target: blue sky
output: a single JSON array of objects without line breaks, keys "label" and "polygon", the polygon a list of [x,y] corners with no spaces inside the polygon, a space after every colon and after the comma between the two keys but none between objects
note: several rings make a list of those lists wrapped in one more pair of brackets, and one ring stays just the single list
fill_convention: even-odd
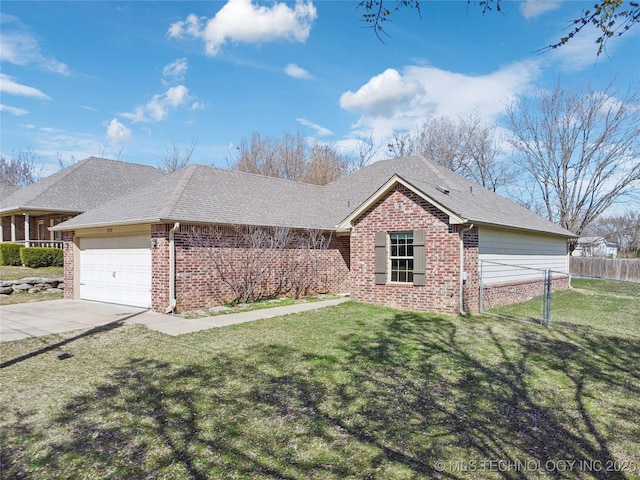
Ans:
[{"label": "blue sky", "polygon": [[614,79],[623,90],[640,76],[640,26],[609,42],[606,54],[596,59],[595,31],[586,31],[564,47],[542,54],[537,51],[567,33],[570,21],[593,1],[503,2],[503,12],[482,14],[480,8],[464,1],[422,2],[422,19],[410,8],[394,14],[382,44],[363,22],[355,2],[339,1],[262,2],[234,0],[227,2],[196,1],[70,2],[2,1],[1,85],[1,152],[7,156],[30,148],[50,172],[58,169],[57,157],[66,163],[94,155],[156,165],[173,144],[183,148],[196,141],[193,161],[223,167],[234,146],[254,132],[272,136],[299,131],[310,139],[333,143],[347,153],[357,141],[370,135],[380,144],[395,129],[411,129],[433,116],[477,113],[488,121],[500,121],[506,103],[537,88],[550,88],[558,81],[571,85],[588,82],[598,89]]}]

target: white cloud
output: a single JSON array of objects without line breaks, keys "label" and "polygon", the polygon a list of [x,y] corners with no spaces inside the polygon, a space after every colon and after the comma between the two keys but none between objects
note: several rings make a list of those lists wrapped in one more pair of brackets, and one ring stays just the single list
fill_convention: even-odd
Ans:
[{"label": "white cloud", "polygon": [[122,116],[134,122],[157,122],[165,120],[170,110],[185,106],[191,98],[189,95],[187,87],[183,85],[178,85],[168,89],[165,93],[156,95],[145,105],[139,106],[131,113],[121,113]]},{"label": "white cloud", "polygon": [[401,108],[405,101],[409,101],[417,95],[423,93],[423,86],[419,83],[406,76],[402,77],[398,71],[394,69],[387,69],[382,73],[373,77],[356,92],[348,91],[343,94],[340,99],[340,106],[345,109],[352,112],[359,111],[368,114],[385,113],[389,113],[393,110]]},{"label": "white cloud", "polygon": [[38,41],[25,25],[20,22],[16,17],[3,14],[1,18],[2,28],[0,31],[0,61],[5,61],[20,66],[35,65],[44,70],[64,75],[69,75],[70,71],[67,65],[43,54]]},{"label": "white cloud", "polygon": [[291,77],[301,79],[309,79],[313,78],[311,74],[303,68],[295,64],[291,63],[285,67],[285,73]]},{"label": "white cloud", "polygon": [[317,136],[325,136],[334,135],[334,132],[326,128],[302,118],[297,118],[297,122],[304,126],[308,127],[316,131]]},{"label": "white cloud", "polygon": [[429,66],[407,66],[400,72],[391,68],[373,77],[355,92],[347,91],[340,99],[341,108],[361,115],[352,128],[352,133],[365,135],[372,130],[377,141],[383,140],[395,130],[411,130],[430,118],[442,116],[457,116],[476,112],[486,121],[494,120],[502,114],[506,105],[513,99],[530,88],[533,82],[539,74],[539,65],[535,62],[522,62],[506,66],[494,72],[480,76],[472,76],[448,71]]},{"label": "white cloud", "polygon": [[163,69],[163,76],[168,77],[175,82],[179,82],[183,80],[187,72],[188,68],[188,63],[186,58],[181,58],[167,65]]},{"label": "white cloud", "polygon": [[34,98],[49,99],[50,97],[43,93],[43,92],[36,88],[17,83],[10,77],[4,74],[0,74],[0,92],[12,95],[32,97]]},{"label": "white cloud", "polygon": [[132,139],[132,131],[120,122],[114,117],[107,125],[107,136],[112,143],[121,143],[126,142]]},{"label": "white cloud", "polygon": [[312,24],[318,15],[311,0],[299,0],[291,7],[285,3],[274,3],[269,6],[255,4],[250,0],[229,0],[212,18],[208,19],[191,14],[185,21],[176,22],[169,27],[168,35],[173,38],[188,36],[204,40],[206,55],[214,56],[218,54],[223,45],[229,41],[251,44],[271,42],[278,40],[287,40],[293,42],[304,42],[308,38]]},{"label": "white cloud", "polygon": [[522,15],[527,19],[536,17],[548,11],[554,10],[559,8],[563,0],[527,0],[520,4],[520,10]]},{"label": "white cloud", "polygon": [[2,104],[0,104],[0,111],[3,111],[15,116],[23,116],[29,113],[27,110]]}]

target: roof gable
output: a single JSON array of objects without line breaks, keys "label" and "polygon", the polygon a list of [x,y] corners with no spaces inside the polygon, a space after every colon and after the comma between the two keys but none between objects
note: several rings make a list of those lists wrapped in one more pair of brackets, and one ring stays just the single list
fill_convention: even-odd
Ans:
[{"label": "roof gable", "polygon": [[451,223],[456,224],[465,223],[465,220],[454,213],[433,199],[398,175],[394,175],[365,201],[337,225],[337,231],[349,231],[354,221],[364,214],[374,205],[398,185],[403,186],[417,195],[421,198],[441,211],[449,215]]}]

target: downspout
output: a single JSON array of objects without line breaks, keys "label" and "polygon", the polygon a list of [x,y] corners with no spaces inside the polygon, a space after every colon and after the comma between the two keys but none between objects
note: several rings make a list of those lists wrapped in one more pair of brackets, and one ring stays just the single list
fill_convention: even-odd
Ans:
[{"label": "downspout", "polygon": [[467,313],[464,309],[464,295],[465,285],[467,278],[467,273],[464,269],[464,244],[463,237],[464,233],[470,230],[474,227],[473,223],[467,227],[463,229],[459,232],[460,242],[460,265],[459,288],[459,303],[459,310],[461,315],[466,316]]},{"label": "downspout", "polygon": [[169,302],[169,306],[165,310],[165,314],[176,312],[175,311],[177,304],[175,292],[175,233],[181,225],[177,221],[169,231]]}]

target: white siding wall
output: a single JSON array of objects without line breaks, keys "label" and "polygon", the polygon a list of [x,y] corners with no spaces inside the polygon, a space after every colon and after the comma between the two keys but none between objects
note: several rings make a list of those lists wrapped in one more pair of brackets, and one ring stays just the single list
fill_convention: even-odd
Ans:
[{"label": "white siding wall", "polygon": [[[483,270],[483,280],[484,284],[534,279],[540,278],[541,274],[538,270],[550,269],[554,271],[568,273],[567,239],[560,237],[541,235],[515,231],[479,227],[479,256]],[[486,262],[492,262],[514,266],[514,268],[490,264]],[[515,267],[524,267],[537,270],[529,270]]]}]

